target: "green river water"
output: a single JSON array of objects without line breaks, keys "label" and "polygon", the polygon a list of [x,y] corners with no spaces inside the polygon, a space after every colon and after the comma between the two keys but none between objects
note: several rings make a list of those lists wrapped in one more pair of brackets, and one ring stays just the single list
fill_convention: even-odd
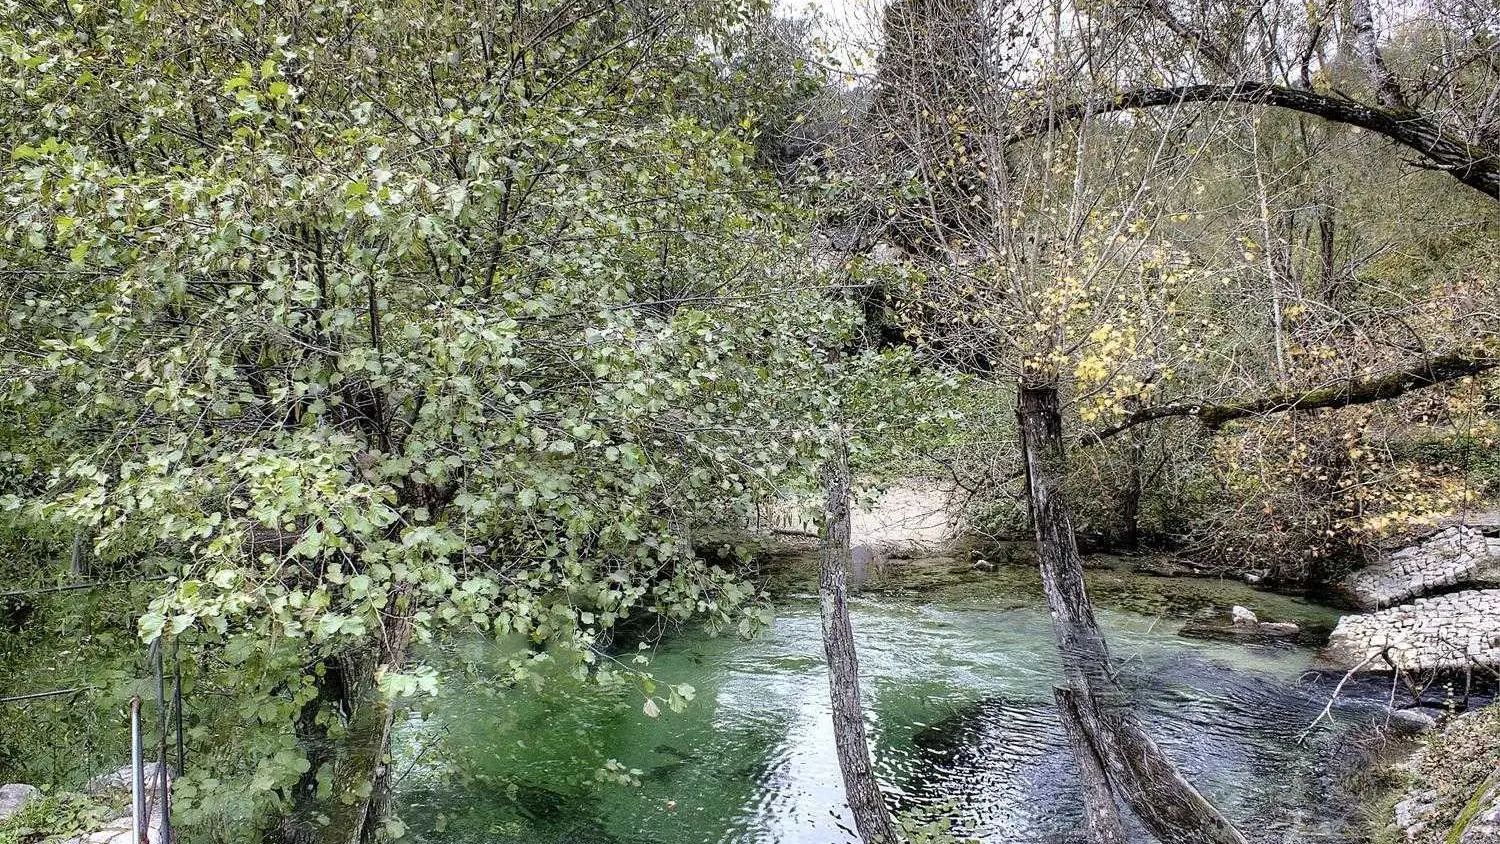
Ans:
[{"label": "green river water", "polygon": [[[438,701],[400,727],[397,744],[397,806],[414,839],[435,842],[566,842],[570,844],[853,843],[834,754],[816,601],[790,594],[779,601],[775,624],[754,640],[683,630],[654,648],[650,670],[665,682],[692,684],[697,697],[684,712],[644,716],[641,694],[562,682],[537,691],[485,693],[482,682],[450,675]],[[969,838],[990,842],[1074,842],[1080,813],[1076,773],[1050,702],[1058,670],[1046,616],[1025,569],[924,582],[919,572],[904,585],[855,598],[853,612],[878,773],[895,806],[905,813],[954,818]],[[1176,635],[1184,615],[1204,606],[1253,602],[1262,615],[1326,627],[1336,616],[1327,609],[1229,584],[1161,580],[1094,571],[1093,586],[1115,655],[1127,659],[1125,678],[1153,735],[1207,795],[1256,842],[1347,842],[1358,819],[1337,782],[1351,728],[1381,715],[1377,705],[1352,701],[1304,738],[1333,685],[1327,676],[1310,673],[1316,654],[1308,647],[1201,641]],[[612,760],[638,772],[638,785],[601,782],[595,775]],[[485,644],[464,646],[463,663],[484,662]]]}]

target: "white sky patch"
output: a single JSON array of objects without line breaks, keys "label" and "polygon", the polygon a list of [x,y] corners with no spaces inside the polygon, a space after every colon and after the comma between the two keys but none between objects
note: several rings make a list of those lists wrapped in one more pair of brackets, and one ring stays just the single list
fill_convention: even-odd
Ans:
[{"label": "white sky patch", "polygon": [[887,0],[775,0],[774,8],[778,14],[789,17],[813,18],[816,22],[815,31],[831,58],[836,60],[838,68],[847,71],[852,78],[843,80],[847,83],[874,72],[875,58],[878,53],[881,17]]}]

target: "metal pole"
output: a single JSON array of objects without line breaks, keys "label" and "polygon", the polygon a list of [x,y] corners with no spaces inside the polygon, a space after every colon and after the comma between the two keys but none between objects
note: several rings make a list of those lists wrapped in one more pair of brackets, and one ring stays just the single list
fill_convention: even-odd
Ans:
[{"label": "metal pole", "polygon": [[140,707],[141,703],[139,696],[133,696],[130,701],[131,713],[131,730],[132,744],[131,755],[132,777],[132,822],[133,840],[139,844],[146,844],[146,828],[144,814],[145,803],[143,761],[143,743]]},{"label": "metal pole", "polygon": [[168,795],[169,785],[167,766],[167,712],[164,680],[163,657],[164,646],[159,636],[153,646],[153,657],[156,686],[157,741],[157,759],[155,807],[161,819],[162,838],[163,844],[171,844]]},{"label": "metal pole", "polygon": [[176,738],[176,775],[182,775],[185,769],[185,754],[183,724],[182,685],[181,665],[178,644],[179,640],[174,636],[174,681],[173,702]]},{"label": "metal pole", "polygon": [[0,703],[20,702],[57,696],[73,694],[84,691],[84,688],[70,688],[44,692],[26,694],[4,697],[0,697]]}]

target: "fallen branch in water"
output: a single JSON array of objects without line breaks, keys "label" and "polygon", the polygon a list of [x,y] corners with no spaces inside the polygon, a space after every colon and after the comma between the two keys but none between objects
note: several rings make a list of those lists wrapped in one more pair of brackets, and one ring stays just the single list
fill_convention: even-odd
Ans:
[{"label": "fallen branch in water", "polygon": [[[1378,656],[1385,656],[1389,649],[1388,645],[1380,651],[1369,654],[1357,664],[1348,670],[1337,684],[1330,697],[1328,702],[1313,721],[1299,735],[1297,740],[1299,744],[1303,743],[1313,730],[1326,718],[1332,723],[1332,716],[1331,711],[1345,685],[1358,672]],[[1391,661],[1387,656],[1387,662]]]}]

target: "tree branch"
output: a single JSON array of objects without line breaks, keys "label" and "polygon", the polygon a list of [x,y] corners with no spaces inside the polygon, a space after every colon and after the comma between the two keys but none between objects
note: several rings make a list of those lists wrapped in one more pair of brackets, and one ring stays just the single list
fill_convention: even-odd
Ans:
[{"label": "tree branch", "polygon": [[1415,390],[1479,374],[1500,367],[1500,357],[1451,354],[1419,361],[1387,374],[1363,380],[1351,379],[1330,386],[1304,391],[1282,391],[1247,400],[1217,404],[1176,403],[1138,410],[1117,425],[1085,435],[1080,445],[1095,444],[1144,423],[1171,417],[1194,417],[1213,430],[1229,422],[1244,418],[1294,411],[1347,407],[1396,398]]},{"label": "tree branch", "polygon": [[1099,99],[1065,105],[1018,129],[1005,139],[1008,145],[1055,130],[1065,123],[1116,112],[1189,103],[1233,103],[1283,108],[1368,130],[1418,151],[1440,169],[1467,185],[1500,200],[1500,151],[1479,148],[1447,133],[1428,117],[1408,109],[1381,109],[1343,97],[1258,82],[1243,82],[1236,84],[1208,84],[1138,89]]}]

